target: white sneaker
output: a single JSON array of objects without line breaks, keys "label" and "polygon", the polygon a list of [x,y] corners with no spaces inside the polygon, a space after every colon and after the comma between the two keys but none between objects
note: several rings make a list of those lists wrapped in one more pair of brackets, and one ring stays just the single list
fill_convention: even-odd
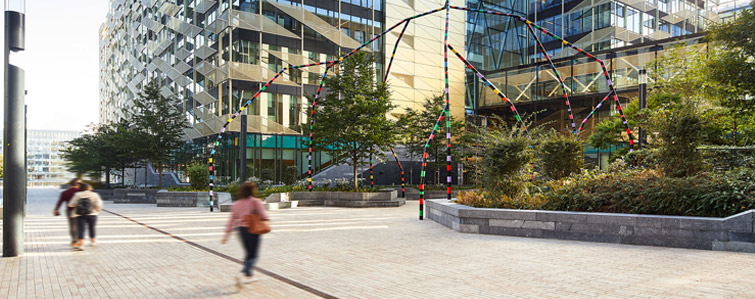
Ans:
[{"label": "white sneaker", "polygon": [[258,278],[254,277],[246,277],[242,280],[243,284],[248,284],[259,280]]}]

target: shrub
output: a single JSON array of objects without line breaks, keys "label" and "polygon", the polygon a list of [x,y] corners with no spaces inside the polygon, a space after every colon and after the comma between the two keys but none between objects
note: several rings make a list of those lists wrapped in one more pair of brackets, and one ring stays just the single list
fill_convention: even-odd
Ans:
[{"label": "shrub", "polygon": [[656,118],[656,124],[661,142],[658,154],[658,159],[661,167],[665,175],[671,177],[681,177],[693,175],[700,171],[702,162],[700,154],[696,149],[700,142],[702,137],[701,131],[702,127],[702,122],[696,111],[692,105],[687,105],[676,109],[670,110],[660,111]]},{"label": "shrub", "polygon": [[260,178],[263,182],[266,181],[274,181],[275,179],[275,173],[273,169],[262,169],[260,172]]},{"label": "shrub", "polygon": [[194,163],[187,168],[187,171],[190,182],[191,188],[194,190],[208,190],[209,182],[209,176],[208,165],[201,163]]},{"label": "shrub", "polygon": [[515,197],[510,197],[506,195],[502,195],[499,197],[493,197],[489,192],[472,190],[470,191],[460,192],[456,199],[456,203],[478,208],[493,208],[516,209],[541,209],[545,203],[544,199],[540,196],[530,196],[529,194],[525,193]]},{"label": "shrub", "polygon": [[522,174],[524,169],[531,161],[531,154],[529,148],[529,140],[523,136],[513,136],[509,138],[502,138],[494,140],[485,147],[485,154],[482,162],[483,172],[482,182],[485,189],[494,197],[499,197],[505,195],[512,197],[517,196],[521,190],[523,182]]},{"label": "shrub", "polygon": [[299,173],[298,167],[294,166],[287,166],[285,170],[283,180],[284,184],[290,185],[291,184],[295,183]]},{"label": "shrub", "polygon": [[720,217],[730,216],[743,211],[755,208],[755,185],[752,181],[755,173],[752,169],[743,168],[720,174],[701,173],[697,175],[679,178],[673,177],[665,177],[658,172],[651,170],[635,170],[605,173],[597,172],[575,176],[557,182],[543,192],[544,208],[550,210],[669,215]]},{"label": "shrub", "polygon": [[655,149],[649,149],[645,148],[641,150],[636,150],[628,153],[624,156],[624,160],[629,167],[638,168],[645,168],[650,169],[657,168],[658,164],[657,156],[659,152]]},{"label": "shrub", "polygon": [[553,179],[560,179],[574,173],[578,173],[582,168],[584,163],[582,142],[573,136],[567,136],[554,132],[546,136],[539,146],[539,157],[542,162],[542,169],[545,175]]}]

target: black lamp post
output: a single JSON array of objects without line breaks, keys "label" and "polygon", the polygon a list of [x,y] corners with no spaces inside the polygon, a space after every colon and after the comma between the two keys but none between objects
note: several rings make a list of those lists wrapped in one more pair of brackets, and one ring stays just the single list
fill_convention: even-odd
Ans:
[{"label": "black lamp post", "polygon": [[[646,69],[640,69],[638,78],[639,82],[639,104],[638,110],[646,109],[647,105],[647,74]],[[640,126],[639,130],[639,149],[642,149],[645,142],[645,132]]]},{"label": "black lamp post", "polygon": [[4,169],[3,194],[3,257],[13,257],[23,254],[24,242],[23,222],[26,193],[26,170],[25,163],[26,159],[25,144],[25,108],[24,97],[25,93],[24,70],[9,63],[11,53],[25,50],[25,0],[6,0],[4,4],[5,13],[4,68],[4,129],[3,144],[4,158],[3,165]]}]

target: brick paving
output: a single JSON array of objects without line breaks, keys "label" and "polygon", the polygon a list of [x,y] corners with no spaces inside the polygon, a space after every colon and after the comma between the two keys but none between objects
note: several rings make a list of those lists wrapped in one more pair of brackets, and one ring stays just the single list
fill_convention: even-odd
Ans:
[{"label": "brick paving", "polygon": [[[26,254],[19,258],[0,259],[0,298],[60,298],[64,297],[143,298],[198,297],[313,298],[317,296],[288,283],[292,281],[339,298],[492,298],[513,297],[562,298],[587,297],[616,298],[639,297],[724,298],[755,298],[751,282],[755,272],[755,254],[521,238],[457,233],[428,220],[417,221],[417,201],[411,201],[401,208],[360,209],[312,207],[270,211],[273,232],[263,237],[258,267],[291,281],[284,281],[257,272],[263,279],[237,294],[230,281],[241,267],[235,262],[112,214],[102,213],[99,222],[99,246],[75,253],[68,248],[64,218],[48,216],[58,190],[30,189],[29,212],[26,222]],[[224,246],[219,243],[227,213],[212,213],[198,208],[157,208],[152,205],[118,205],[106,203],[106,209],[231,257],[242,258],[242,249],[236,238]]]}]

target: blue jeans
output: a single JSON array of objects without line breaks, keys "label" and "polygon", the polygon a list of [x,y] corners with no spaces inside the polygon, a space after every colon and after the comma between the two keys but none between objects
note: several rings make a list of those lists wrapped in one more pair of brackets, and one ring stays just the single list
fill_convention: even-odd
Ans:
[{"label": "blue jeans", "polygon": [[254,264],[256,263],[257,257],[257,252],[259,247],[260,237],[259,235],[249,233],[247,227],[238,227],[239,232],[246,254],[243,267],[241,272],[248,276],[252,276]]}]

